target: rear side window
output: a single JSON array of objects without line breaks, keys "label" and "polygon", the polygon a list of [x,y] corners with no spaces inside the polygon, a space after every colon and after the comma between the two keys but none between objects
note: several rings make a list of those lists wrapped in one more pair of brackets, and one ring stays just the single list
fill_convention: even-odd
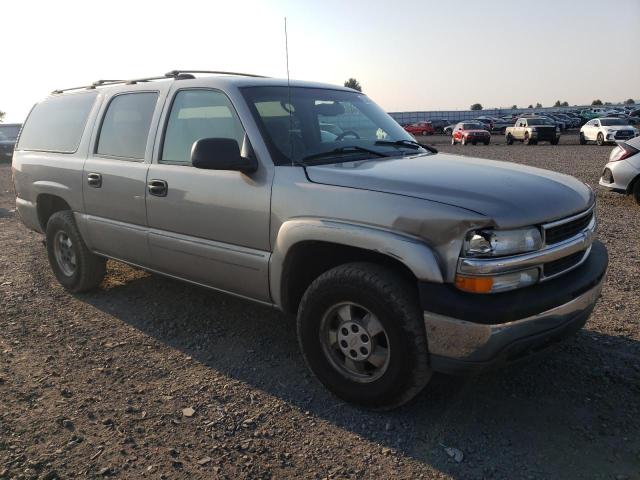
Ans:
[{"label": "rear side window", "polygon": [[140,93],[128,93],[115,96],[110,102],[102,122],[96,153],[101,155],[134,159],[143,159],[145,153],[151,122],[158,98],[158,92],[142,92]]},{"label": "rear side window", "polygon": [[96,98],[96,93],[83,94],[70,94],[51,97],[34,106],[22,130],[17,149],[26,150],[45,151],[61,153],[75,153],[80,143],[87,119]]}]

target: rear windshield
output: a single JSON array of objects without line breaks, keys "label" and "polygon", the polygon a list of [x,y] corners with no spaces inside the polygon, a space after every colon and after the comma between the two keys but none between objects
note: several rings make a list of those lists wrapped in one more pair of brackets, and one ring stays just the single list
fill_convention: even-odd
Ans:
[{"label": "rear windshield", "polygon": [[20,130],[20,126],[16,125],[0,125],[0,140],[16,140],[18,136]]},{"label": "rear windshield", "polygon": [[76,151],[79,145],[88,116],[96,98],[96,93],[87,94],[70,94],[51,97],[34,106],[23,128],[17,149],[27,150],[46,151],[64,153],[72,153]]},{"label": "rear windshield", "polygon": [[609,118],[605,118],[600,120],[602,126],[613,126],[624,125],[628,125],[628,122],[623,120],[624,119]]}]

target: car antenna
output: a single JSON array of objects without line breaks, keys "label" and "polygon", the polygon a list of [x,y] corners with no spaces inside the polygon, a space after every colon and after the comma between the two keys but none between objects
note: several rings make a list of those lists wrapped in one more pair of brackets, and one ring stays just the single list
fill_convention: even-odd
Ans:
[{"label": "car antenna", "polygon": [[285,46],[286,67],[287,75],[288,102],[289,122],[289,131],[288,138],[290,145],[290,157],[292,166],[294,165],[293,152],[293,144],[291,139],[293,122],[292,115],[291,91],[289,67],[288,48],[287,19],[285,15],[284,20]]}]

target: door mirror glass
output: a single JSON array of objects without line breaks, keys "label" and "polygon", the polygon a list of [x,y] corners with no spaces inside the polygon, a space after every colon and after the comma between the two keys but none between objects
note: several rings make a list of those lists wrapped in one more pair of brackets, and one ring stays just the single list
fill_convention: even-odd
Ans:
[{"label": "door mirror glass", "polygon": [[246,173],[254,172],[257,168],[257,161],[252,158],[241,157],[239,144],[235,139],[225,138],[206,138],[198,140],[193,144],[191,152],[191,161],[193,166],[200,169],[221,170],[240,171]]}]

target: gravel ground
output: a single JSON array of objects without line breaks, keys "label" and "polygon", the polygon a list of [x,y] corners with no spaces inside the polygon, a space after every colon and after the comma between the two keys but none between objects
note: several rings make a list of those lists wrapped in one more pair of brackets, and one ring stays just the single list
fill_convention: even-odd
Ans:
[{"label": "gravel ground", "polygon": [[[299,354],[292,320],[273,310],[111,262],[102,289],[91,294],[71,295],[63,291],[50,272],[40,236],[25,229],[15,216],[9,164],[0,164],[0,473],[0,478],[250,478],[337,478],[556,479],[561,478],[640,479],[640,299],[640,208],[629,198],[598,190],[600,237],[609,248],[611,263],[602,297],[584,331],[551,352],[499,371],[469,378],[437,376],[414,402],[396,411],[382,414],[363,411],[333,398],[308,373]],[[559,146],[508,146],[497,136],[491,146],[450,146],[446,137],[427,137],[443,151],[518,162],[572,174],[596,188],[598,176],[611,148],[577,145],[576,136],[564,136]]]}]

